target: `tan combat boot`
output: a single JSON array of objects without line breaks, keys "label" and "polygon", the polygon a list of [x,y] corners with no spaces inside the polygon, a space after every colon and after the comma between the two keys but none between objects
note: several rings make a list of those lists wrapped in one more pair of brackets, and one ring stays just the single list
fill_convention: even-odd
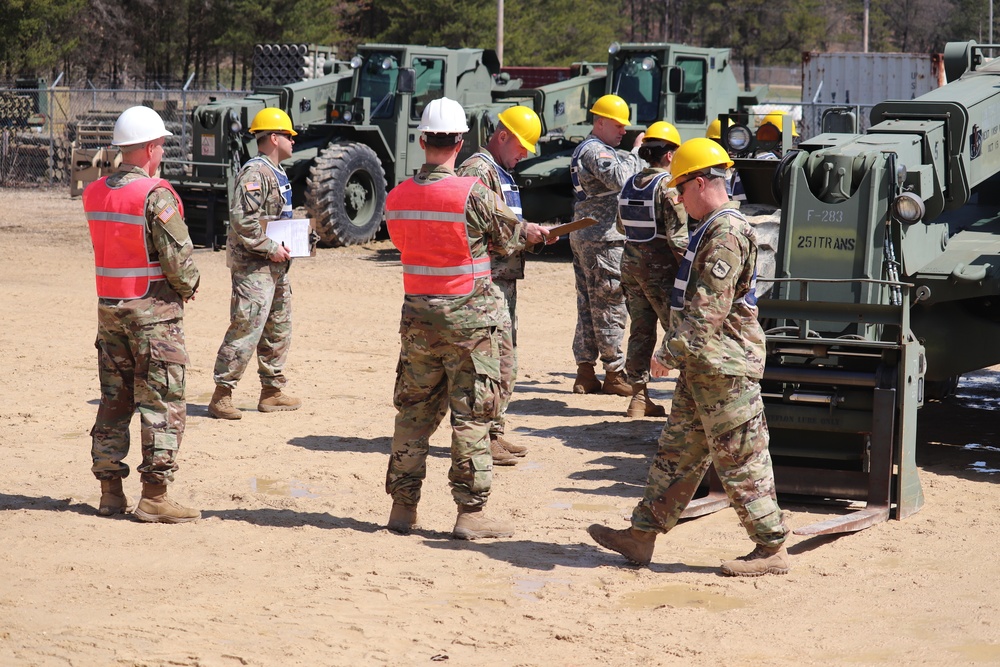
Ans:
[{"label": "tan combat boot", "polygon": [[578,365],[577,375],[573,385],[573,393],[580,394],[598,393],[601,389],[601,382],[596,378],[594,364],[583,363]]},{"label": "tan combat boot", "polygon": [[631,385],[626,381],[624,373],[619,371],[607,371],[605,377],[601,391],[606,394],[611,394],[628,397],[631,397],[633,392]]},{"label": "tan combat boot", "polygon": [[721,566],[721,573],[726,576],[733,576],[754,577],[766,574],[787,574],[790,569],[787,550],[783,544],[776,547],[770,547],[758,544],[751,553],[733,560],[724,562]]},{"label": "tan combat boot", "polygon": [[144,484],[141,498],[134,512],[135,516],[142,521],[147,522],[172,523],[181,523],[199,520],[201,516],[200,511],[182,506],[167,497],[167,488],[165,484]]},{"label": "tan combat boot", "polygon": [[393,501],[387,527],[391,531],[405,535],[409,534],[411,530],[419,527],[418,522],[417,509],[416,505],[407,505]]},{"label": "tan combat boot", "polygon": [[242,418],[242,412],[232,404],[232,389],[221,385],[217,385],[208,406],[208,413],[217,419],[238,420]]},{"label": "tan combat boot", "polygon": [[643,384],[632,384],[633,394],[626,412],[626,416],[630,418],[647,417],[662,417],[666,415],[665,408],[652,402],[648,395],[647,385]]},{"label": "tan combat boot", "polygon": [[297,410],[301,405],[301,400],[297,398],[282,393],[281,389],[276,387],[264,386],[262,389],[258,405],[258,411],[263,412],[290,411]]},{"label": "tan combat boot", "polygon": [[501,435],[495,435],[491,434],[491,440],[495,438],[498,443],[502,447],[508,452],[519,458],[526,456],[528,449],[523,446],[515,444],[505,438]]},{"label": "tan combat boot", "polygon": [[656,536],[656,532],[638,530],[632,527],[622,530],[616,530],[597,524],[590,526],[587,530],[591,537],[601,546],[621,554],[631,563],[644,566],[649,564],[654,550]]},{"label": "tan combat boot", "polygon": [[102,494],[99,503],[98,513],[102,516],[111,516],[117,514],[124,513],[128,506],[128,501],[123,491],[121,477],[108,480],[100,480]]},{"label": "tan combat boot", "polygon": [[490,435],[490,451],[494,465],[505,466],[515,466],[518,462],[516,457],[501,445],[496,436]]},{"label": "tan combat boot", "polygon": [[513,527],[497,520],[492,520],[484,517],[483,507],[473,507],[459,506],[457,519],[453,531],[452,536],[457,539],[473,540],[477,539],[509,537],[514,534]]}]

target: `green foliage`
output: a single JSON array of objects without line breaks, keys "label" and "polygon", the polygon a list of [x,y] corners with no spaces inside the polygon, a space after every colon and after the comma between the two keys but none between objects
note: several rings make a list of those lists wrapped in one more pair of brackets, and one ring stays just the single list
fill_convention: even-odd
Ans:
[{"label": "green foliage", "polygon": [[[378,3],[373,0],[3,0],[0,4],[0,77],[7,80],[19,75],[51,77],[66,70],[65,82],[122,85],[176,82],[195,73],[197,85],[214,86],[225,71],[234,74],[250,64],[255,43],[303,42],[337,47],[340,58],[350,57],[358,43],[383,41],[453,47],[495,48],[497,40],[497,0],[396,0]],[[504,65],[564,66],[578,61],[606,61],[606,48],[611,41],[673,41],[704,46],[730,47],[734,58],[749,67],[799,62],[801,51],[834,49],[861,50],[863,0],[505,0]],[[940,52],[948,40],[988,40],[988,0],[871,0],[869,36],[871,51]]]},{"label": "green foliage", "polygon": [[464,47],[477,48],[489,47],[495,43],[496,27],[496,5],[494,0],[468,0],[464,2],[413,0],[397,0],[385,10],[389,26],[378,36],[377,41],[458,48]]},{"label": "green foliage", "polygon": [[579,61],[607,62],[607,48],[613,41],[622,41],[625,28],[625,18],[620,7],[614,3],[595,0],[540,0],[536,2],[520,1],[505,3],[504,65],[516,66],[566,66]]},{"label": "green foliage", "polygon": [[23,74],[31,75],[54,68],[61,58],[77,45],[73,39],[63,39],[60,34],[68,31],[69,25],[85,5],[85,0],[4,0],[0,5],[0,56],[0,72],[7,78]]}]

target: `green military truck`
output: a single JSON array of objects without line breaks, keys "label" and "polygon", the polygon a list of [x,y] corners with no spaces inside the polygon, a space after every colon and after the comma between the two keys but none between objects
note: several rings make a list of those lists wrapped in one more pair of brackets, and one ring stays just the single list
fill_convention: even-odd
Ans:
[{"label": "green military truck", "polygon": [[283,163],[293,186],[293,206],[305,206],[323,242],[333,246],[357,244],[372,239],[383,222],[386,191],[415,173],[423,161],[417,128],[427,102],[444,96],[459,101],[467,111],[470,130],[460,160],[485,146],[499,111],[519,103],[534,108],[542,119],[544,138],[540,145],[541,155],[517,171],[526,202],[526,218],[535,221],[568,220],[572,198],[568,167],[569,153],[588,131],[588,109],[595,99],[610,91],[621,95],[635,108],[636,132],[655,120],[665,119],[675,123],[686,138],[704,133],[711,118],[757,98],[740,94],[728,61],[728,50],[661,44],[613,45],[608,65],[580,64],[572,78],[528,89],[502,71],[494,50],[462,49],[392,44],[362,44],[349,64],[328,61],[329,73],[320,78],[261,89],[242,100],[214,102],[197,108],[192,114],[192,157],[185,176],[171,180],[184,200],[189,227],[197,243],[222,246],[235,173],[254,153],[253,139],[246,132],[255,113],[268,105],[287,111],[298,133],[293,156]]},{"label": "green military truck", "polygon": [[[705,136],[709,124],[721,114],[743,114],[749,105],[759,103],[763,90],[741,91],[731,66],[729,49],[696,47],[669,43],[612,43],[605,73],[596,90],[590,89],[587,108],[599,96],[613,93],[623,98],[630,106],[632,125],[622,144],[630,147],[635,135],[656,121],[664,120],[676,126],[683,140]],[[544,139],[540,156],[520,162],[515,174],[520,187],[525,218],[537,222],[565,222],[572,218],[573,196],[569,171],[572,150],[590,132],[592,120],[559,122],[559,106],[551,105],[538,108],[546,128],[553,127]]]}]

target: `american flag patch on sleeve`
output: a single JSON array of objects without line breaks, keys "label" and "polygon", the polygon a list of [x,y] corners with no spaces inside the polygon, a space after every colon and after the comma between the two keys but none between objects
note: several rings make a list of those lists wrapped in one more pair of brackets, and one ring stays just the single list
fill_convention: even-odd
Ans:
[{"label": "american flag patch on sleeve", "polygon": [[253,191],[259,191],[261,186],[259,182],[255,181],[250,181],[252,182],[247,182],[244,186],[248,192]]},{"label": "american flag patch on sleeve", "polygon": [[166,223],[175,213],[175,208],[171,205],[169,205],[161,211],[157,216],[162,222]]}]

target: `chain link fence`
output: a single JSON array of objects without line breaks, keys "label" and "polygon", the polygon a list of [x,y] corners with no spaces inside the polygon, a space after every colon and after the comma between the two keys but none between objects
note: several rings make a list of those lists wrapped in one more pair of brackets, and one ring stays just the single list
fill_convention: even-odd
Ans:
[{"label": "chain link fence", "polygon": [[[191,145],[190,111],[212,99],[243,98],[249,91],[169,90],[126,90],[51,88],[44,89],[0,88],[0,187],[72,186],[75,174],[113,162],[116,151],[109,151],[114,123],[118,115],[126,108],[137,105],[151,106],[160,113],[168,130],[175,134],[165,142],[165,159],[190,159]],[[165,164],[163,176],[170,177],[169,167]]]}]

